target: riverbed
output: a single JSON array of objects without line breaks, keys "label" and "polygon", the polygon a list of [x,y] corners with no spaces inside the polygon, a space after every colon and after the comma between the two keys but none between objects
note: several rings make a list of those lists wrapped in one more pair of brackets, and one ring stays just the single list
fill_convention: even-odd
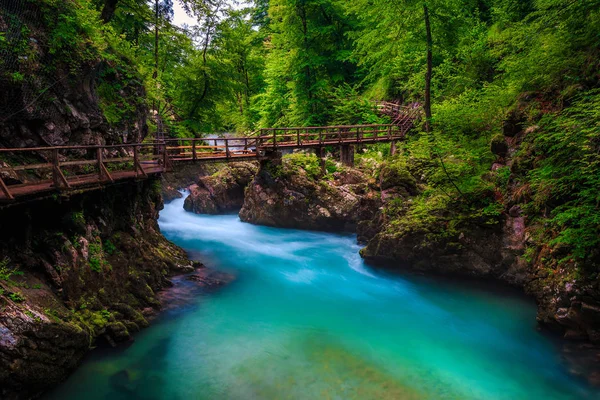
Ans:
[{"label": "riverbed", "polygon": [[235,275],[235,281],[215,291],[198,288],[184,279],[176,279],[176,288],[193,294],[176,307],[167,310],[129,346],[93,352],[67,382],[46,397],[50,399],[432,399],[598,399],[600,393],[569,373],[561,357],[560,344],[536,328],[534,301],[507,290],[494,290],[488,285],[414,276],[369,268],[359,256],[355,236],[260,227],[240,222],[236,215],[208,216],[185,213],[181,198],[167,205],[160,215],[160,227],[165,236],[213,268]]}]

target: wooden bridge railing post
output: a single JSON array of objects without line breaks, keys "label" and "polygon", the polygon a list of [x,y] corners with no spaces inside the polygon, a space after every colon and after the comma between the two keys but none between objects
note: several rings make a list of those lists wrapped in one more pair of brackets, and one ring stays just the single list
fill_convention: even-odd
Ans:
[{"label": "wooden bridge railing post", "polygon": [[296,129],[297,142],[297,146],[300,147],[301,145],[300,133],[300,129]]},{"label": "wooden bridge railing post", "polygon": [[144,178],[147,178],[147,175],[140,162],[139,157],[139,151],[138,147],[134,143],[133,148],[134,164],[135,178],[139,177],[140,173]]},{"label": "wooden bridge railing post", "polygon": [[228,160],[231,156],[229,146],[229,140],[230,139],[226,138],[223,140],[225,141],[226,153],[226,157]]},{"label": "wooden bridge railing post", "polygon": [[168,170],[168,155],[167,146],[166,142],[165,142],[162,147],[163,147],[163,172],[167,172]]},{"label": "wooden bridge railing post", "polygon": [[0,177],[0,187],[2,191],[9,200],[14,200],[14,197],[10,192],[8,188],[2,179],[1,175]]},{"label": "wooden bridge railing post", "polygon": [[193,139],[192,142],[192,157],[194,162],[198,161],[197,160],[197,152],[196,147],[197,141]]},{"label": "wooden bridge railing post", "polygon": [[60,189],[62,185],[66,188],[70,188],[70,185],[66,178],[60,169],[59,149],[53,149],[52,153],[53,175],[53,181],[55,188]]},{"label": "wooden bridge railing post", "polygon": [[273,132],[273,146],[275,150],[277,148],[277,144],[276,129],[274,129]]},{"label": "wooden bridge railing post", "polygon": [[98,146],[97,151],[97,164],[99,177],[99,181],[102,182],[106,180],[111,181],[109,182],[114,182],[109,172],[104,164],[103,155],[103,148]]}]

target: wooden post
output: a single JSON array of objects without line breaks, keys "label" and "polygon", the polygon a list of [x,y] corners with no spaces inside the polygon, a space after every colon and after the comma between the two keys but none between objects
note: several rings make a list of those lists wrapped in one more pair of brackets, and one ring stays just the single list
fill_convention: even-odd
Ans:
[{"label": "wooden post", "polygon": [[226,158],[229,159],[230,157],[229,143],[229,139],[227,138],[225,138],[224,141],[225,141],[226,151]]},{"label": "wooden post", "polygon": [[70,185],[66,178],[60,169],[59,153],[57,149],[53,149],[53,155],[52,159],[53,167],[53,183],[55,188],[60,189],[62,185],[66,188],[70,188]]},{"label": "wooden post", "polygon": [[318,131],[319,143],[321,146],[323,143],[322,131],[319,127]]},{"label": "wooden post", "polygon": [[340,149],[340,161],[341,161],[343,165],[351,167],[354,165],[354,146],[350,145],[342,145]]},{"label": "wooden post", "polygon": [[244,150],[247,151],[248,149],[248,138],[245,138],[244,141]]},{"label": "wooden post", "polygon": [[138,147],[139,146],[133,145],[134,163],[134,169],[136,178],[139,177],[139,173],[140,174],[145,178],[147,178],[147,175],[142,166],[139,160],[139,156]]},{"label": "wooden post", "polygon": [[14,198],[12,194],[10,192],[8,188],[0,176],[0,187],[2,191],[9,200],[14,200]]},{"label": "wooden post", "polygon": [[197,143],[195,139],[192,139],[192,157],[194,162],[198,161],[197,160],[196,143]]},{"label": "wooden post", "polygon": [[324,148],[320,147],[319,148],[319,155],[320,161],[321,173],[323,176],[326,175],[326,164],[325,153]]},{"label": "wooden post", "polygon": [[102,148],[98,147],[96,153],[98,173],[98,178],[100,182],[103,181],[104,177],[102,166],[103,164],[103,159]]},{"label": "wooden post", "polygon": [[168,158],[167,147],[166,142],[163,147],[163,172],[167,172],[168,170]]},{"label": "wooden post", "polygon": [[388,126],[388,139],[390,139],[391,141],[392,135],[392,126],[390,126],[392,125]]},{"label": "wooden post", "polygon": [[137,147],[135,146],[133,146],[133,158],[135,177],[137,178],[139,173],[138,169],[138,165],[139,163]]},{"label": "wooden post", "polygon": [[276,129],[275,130],[274,128],[273,133],[273,146],[276,150],[277,146]]},{"label": "wooden post", "polygon": [[394,156],[395,155],[397,151],[396,142],[392,140],[390,146],[390,155]]},{"label": "wooden post", "polygon": [[300,133],[300,129],[296,129],[297,139],[297,146],[299,147],[301,146]]},{"label": "wooden post", "polygon": [[99,147],[97,149],[97,159],[98,165],[99,181],[101,182],[107,180],[111,182],[111,183],[114,182],[109,172],[103,162],[103,148]]}]

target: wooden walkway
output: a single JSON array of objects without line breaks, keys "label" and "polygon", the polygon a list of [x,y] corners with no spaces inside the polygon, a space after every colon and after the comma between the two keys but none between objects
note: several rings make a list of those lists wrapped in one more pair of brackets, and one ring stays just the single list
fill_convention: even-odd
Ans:
[{"label": "wooden walkway", "polygon": [[395,142],[403,139],[419,115],[420,110],[403,108],[392,103],[377,103],[377,109],[393,118],[394,124],[366,125],[347,125],[316,127],[270,128],[259,130],[256,134],[246,137],[207,139],[194,138],[168,139],[158,142],[94,146],[70,146],[23,148],[0,148],[0,204],[12,203],[22,200],[72,191],[97,189],[119,181],[141,179],[168,171],[175,163],[194,162],[230,162],[263,158],[266,153],[286,149],[309,148],[321,149],[328,146],[347,146],[385,142]]}]

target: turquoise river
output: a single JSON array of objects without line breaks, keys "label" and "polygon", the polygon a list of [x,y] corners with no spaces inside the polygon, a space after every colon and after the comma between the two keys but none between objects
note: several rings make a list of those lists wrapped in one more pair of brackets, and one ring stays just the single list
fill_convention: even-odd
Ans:
[{"label": "turquoise river", "polygon": [[600,393],[567,372],[557,341],[536,330],[534,302],[517,295],[494,291],[481,284],[466,285],[443,280],[386,272],[367,267],[360,258],[354,236],[270,228],[241,223],[236,215],[202,216],[185,213],[182,207],[183,200],[175,200],[162,210],[159,222],[163,234],[209,266],[233,274],[237,279],[222,288],[208,291],[187,280],[176,278],[176,288],[189,290],[186,302],[168,309],[128,347],[95,351],[65,383],[45,397],[49,399],[119,400],[124,399],[508,399],[600,399]]}]

